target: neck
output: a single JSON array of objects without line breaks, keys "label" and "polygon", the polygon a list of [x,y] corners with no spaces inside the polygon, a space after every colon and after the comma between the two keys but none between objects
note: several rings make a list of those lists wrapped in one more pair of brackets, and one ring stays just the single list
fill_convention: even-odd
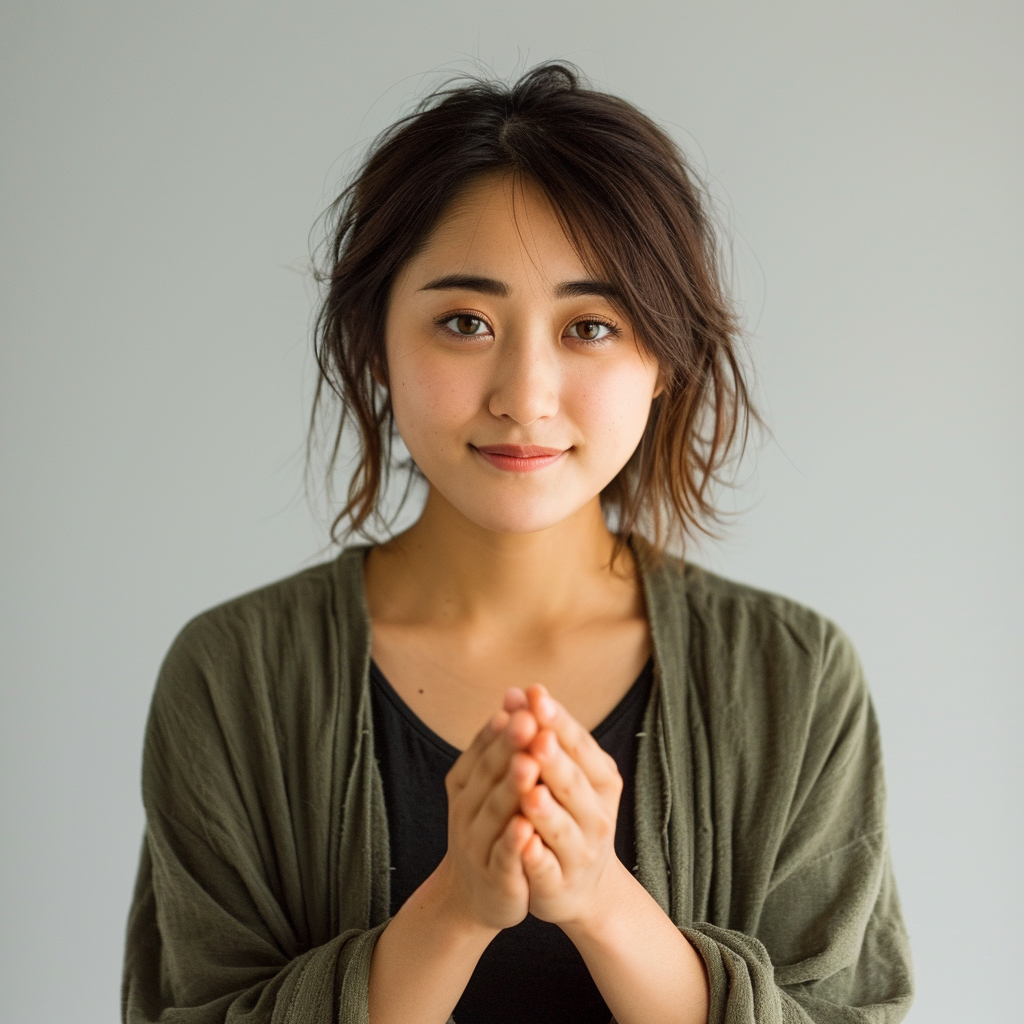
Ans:
[{"label": "neck", "polygon": [[500,533],[482,528],[459,513],[431,487],[422,516],[414,525],[391,541],[372,550],[367,563],[368,592],[372,588],[371,601],[392,620],[513,636],[560,631],[601,615],[633,598],[638,588],[633,559],[627,549],[614,568],[609,565],[615,539],[604,520],[597,498],[563,521],[547,529],[523,534]]}]

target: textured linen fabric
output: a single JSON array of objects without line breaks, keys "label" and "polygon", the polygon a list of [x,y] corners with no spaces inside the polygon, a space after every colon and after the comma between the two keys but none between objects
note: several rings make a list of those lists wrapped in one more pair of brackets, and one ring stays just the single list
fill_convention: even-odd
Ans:
[{"label": "textured linen fabric", "polygon": [[[370,670],[376,758],[380,769],[387,811],[391,867],[390,912],[393,916],[440,863],[447,849],[448,818],[445,779],[461,752],[428,727],[394,689],[374,661]],[[612,1014],[578,950],[561,928],[528,914],[522,922],[500,932],[484,950],[452,1014],[457,1021],[515,1024],[607,1024]],[[638,736],[653,681],[653,657],[649,659],[626,694],[590,734],[615,759],[623,781],[614,840],[616,856],[627,867],[636,865],[634,785]]]},{"label": "textured linen fabric", "polygon": [[[146,828],[128,923],[122,994],[123,1021],[186,1024],[368,1024],[369,958],[390,917],[388,827],[381,779],[374,757],[369,671],[371,641],[362,570],[369,545],[350,545],[336,558],[201,613],[182,628],[161,665],[146,730],[141,776]],[[642,537],[630,542],[639,562],[653,641],[654,679],[638,744],[635,785],[637,877],[700,954],[707,966],[711,992],[709,1024],[767,1024],[902,1021],[913,997],[911,958],[886,839],[884,778],[878,724],[860,665],[846,636],[828,620],[794,602],[735,583],[671,557],[652,569]]]}]

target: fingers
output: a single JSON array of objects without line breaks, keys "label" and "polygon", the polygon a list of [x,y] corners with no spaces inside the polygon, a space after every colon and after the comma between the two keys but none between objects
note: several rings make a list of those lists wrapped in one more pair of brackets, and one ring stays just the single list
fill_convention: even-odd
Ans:
[{"label": "fingers", "polygon": [[502,708],[493,715],[477,734],[468,748],[462,752],[449,772],[446,781],[450,781],[457,789],[461,789],[469,778],[474,766],[484,751],[507,726],[512,715]]},{"label": "fingers", "polygon": [[522,814],[514,814],[492,845],[487,866],[503,872],[515,872],[518,867],[521,871],[520,857],[524,848],[535,834],[532,824]]},{"label": "fingers", "polygon": [[565,871],[579,867],[581,855],[586,861],[586,854],[591,848],[586,841],[579,825],[570,813],[556,801],[545,784],[539,783],[522,798],[521,803],[524,815],[529,821],[541,843],[540,847],[536,839],[530,840],[523,863],[532,877],[543,867],[547,870],[557,866],[559,878]]},{"label": "fingers", "polygon": [[[502,709],[496,712],[483,726],[470,745],[459,757],[449,774],[452,783],[457,789],[461,789],[469,778],[477,762],[490,743],[506,728],[517,710],[525,710],[529,713],[529,703],[524,692],[520,688],[511,687],[506,690]],[[523,735],[521,724],[516,726],[519,736]]]},{"label": "fingers", "polygon": [[584,832],[600,841],[614,834],[618,800],[621,793],[621,779],[616,768],[618,791],[614,787],[604,794],[597,791],[579,765],[562,748],[553,730],[544,727],[526,749],[539,764],[541,780],[561,807],[565,808]]},{"label": "fingers", "polygon": [[522,751],[516,751],[512,755],[505,773],[485,794],[478,807],[467,819],[470,841],[477,848],[488,849],[519,809],[522,796],[534,787],[539,775],[540,767],[536,760]]},{"label": "fingers", "polygon": [[511,713],[520,708],[524,708],[529,709],[529,701],[524,691],[517,687],[511,687],[506,690],[503,702],[503,709],[511,714]]},{"label": "fingers", "polygon": [[595,790],[606,795],[621,789],[621,779],[615,759],[601,748],[590,732],[571,716],[564,706],[552,698],[544,686],[537,684],[528,688],[526,692],[530,707],[537,722],[541,729],[550,729],[555,735],[561,748],[579,766]]},{"label": "fingers", "polygon": [[[505,729],[491,738],[482,749],[464,752],[446,777],[450,809],[462,828],[471,829],[485,802],[492,799],[485,820],[473,830],[478,837],[485,836],[488,845],[518,806],[518,795],[535,782],[539,772],[539,766],[533,758],[522,752],[536,734],[536,720],[527,709],[519,709],[510,716]],[[520,756],[513,765],[513,758],[518,752]],[[503,711],[498,715],[508,715]]]},{"label": "fingers", "polygon": [[546,846],[539,834],[534,830],[524,846],[521,856],[524,871],[532,887],[543,881],[550,887],[558,887],[562,880],[561,866],[554,852]]}]

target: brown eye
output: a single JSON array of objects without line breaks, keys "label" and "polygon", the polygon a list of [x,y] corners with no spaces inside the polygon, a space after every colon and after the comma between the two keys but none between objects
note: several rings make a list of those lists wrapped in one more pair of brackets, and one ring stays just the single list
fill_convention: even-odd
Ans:
[{"label": "brown eye", "polygon": [[480,325],[484,322],[479,318],[467,315],[458,315],[445,322],[449,324],[455,322],[455,332],[460,334],[469,335],[477,335]]},{"label": "brown eye", "polygon": [[[576,337],[584,342],[593,343],[604,341],[619,334],[618,330],[610,325],[600,321],[590,320],[578,321],[570,326],[577,331]],[[608,333],[601,334],[602,330]]]}]

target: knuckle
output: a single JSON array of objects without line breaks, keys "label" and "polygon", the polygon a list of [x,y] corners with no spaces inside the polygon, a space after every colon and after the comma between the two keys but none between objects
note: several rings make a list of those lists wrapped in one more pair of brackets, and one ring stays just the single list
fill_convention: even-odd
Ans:
[{"label": "knuckle", "polygon": [[465,766],[465,761],[460,757],[447,772],[444,779],[446,788],[449,792],[456,791],[464,786],[466,773]]},{"label": "knuckle", "polygon": [[500,738],[496,742],[491,744],[481,757],[479,764],[484,773],[492,777],[503,771],[510,758],[510,752]]},{"label": "knuckle", "polygon": [[484,802],[484,811],[494,814],[500,814],[508,803],[508,791],[507,787],[501,786],[496,786],[490,792]]},{"label": "knuckle", "polygon": [[570,730],[565,738],[565,741],[561,744],[568,755],[575,762],[579,760],[581,752],[581,745],[579,733],[574,730]]},{"label": "knuckle", "polygon": [[563,806],[568,806],[572,801],[572,795],[574,791],[578,791],[585,779],[581,773],[574,775],[569,779],[561,783],[557,782],[550,788],[551,794],[557,802]]}]

